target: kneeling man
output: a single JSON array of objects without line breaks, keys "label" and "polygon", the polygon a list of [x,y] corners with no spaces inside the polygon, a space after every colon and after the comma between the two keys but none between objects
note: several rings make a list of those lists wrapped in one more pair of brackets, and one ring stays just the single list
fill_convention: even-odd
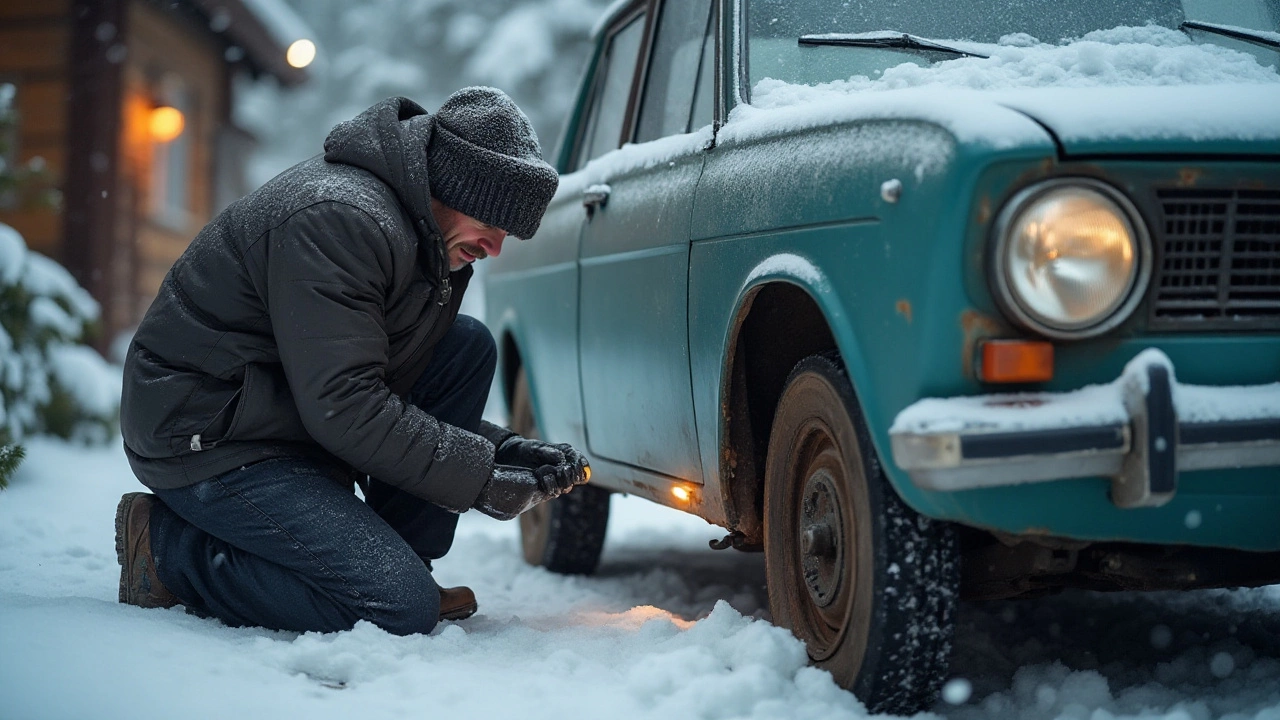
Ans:
[{"label": "kneeling man", "polygon": [[480,420],[497,362],[494,341],[482,323],[457,313],[475,261],[500,253],[506,235],[532,237],[558,184],[558,175],[542,158],[537,138],[527,118],[504,93],[488,88],[467,88],[452,95],[434,115],[405,98],[391,98],[334,127],[321,155],[291,168],[229,207],[200,232],[169,273],[127,351],[121,418],[126,453],[136,475],[152,493],[129,493],[121,499],[115,519],[121,602],[148,607],[186,606],[190,611],[230,623],[298,631],[338,631],[365,619],[395,634],[429,633],[439,620],[466,617],[477,609],[469,589],[438,587],[430,563],[448,552],[460,513],[472,508],[505,520],[587,481],[587,462],[574,448],[527,439]]}]

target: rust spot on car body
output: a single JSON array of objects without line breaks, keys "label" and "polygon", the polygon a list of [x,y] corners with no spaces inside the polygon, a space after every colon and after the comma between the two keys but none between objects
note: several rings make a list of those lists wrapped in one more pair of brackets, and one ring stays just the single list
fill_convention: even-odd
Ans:
[{"label": "rust spot on car body", "polygon": [[992,199],[988,196],[984,195],[980,200],[978,208],[978,213],[977,220],[978,224],[984,226],[990,222],[993,213],[992,206]]},{"label": "rust spot on car body", "polygon": [[960,323],[964,339],[961,358],[963,373],[970,377],[974,377],[974,362],[977,351],[977,343],[984,338],[995,336],[1005,331],[1005,325],[999,320],[972,309],[966,309],[960,313]]},{"label": "rust spot on car body", "polygon": [[904,298],[898,300],[895,306],[896,312],[904,317],[908,324],[911,324],[913,320],[913,311],[911,302]]},{"label": "rust spot on car body", "polygon": [[1179,169],[1179,174],[1178,183],[1179,187],[1195,187],[1203,173],[1202,169],[1186,167]]}]

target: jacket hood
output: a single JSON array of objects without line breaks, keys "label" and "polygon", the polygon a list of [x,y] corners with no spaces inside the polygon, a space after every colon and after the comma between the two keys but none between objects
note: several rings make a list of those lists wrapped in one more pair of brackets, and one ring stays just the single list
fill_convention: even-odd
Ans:
[{"label": "jacket hood", "polygon": [[370,172],[391,188],[413,219],[420,238],[439,232],[431,211],[427,159],[427,150],[435,125],[434,118],[418,104],[404,97],[393,97],[379,102],[350,120],[336,124],[324,142],[324,158],[327,162],[347,164]]}]

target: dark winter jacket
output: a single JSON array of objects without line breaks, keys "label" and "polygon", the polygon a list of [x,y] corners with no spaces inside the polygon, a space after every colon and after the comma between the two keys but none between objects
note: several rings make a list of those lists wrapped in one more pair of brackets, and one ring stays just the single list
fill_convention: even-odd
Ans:
[{"label": "dark winter jacket", "polygon": [[457,512],[470,507],[492,472],[494,442],[507,433],[486,424],[488,439],[440,422],[401,400],[429,362],[432,350],[454,320],[471,268],[450,274],[442,238],[430,211],[425,151],[435,122],[418,104],[397,97],[378,104],[352,120],[336,126],[325,142],[325,154],[289,169],[258,190],[231,205],[199,233],[168,274],[133,339],[126,359],[121,419],[126,452],[136,475],[151,488],[174,488],[201,481],[248,463],[279,456],[311,456],[333,460]]}]

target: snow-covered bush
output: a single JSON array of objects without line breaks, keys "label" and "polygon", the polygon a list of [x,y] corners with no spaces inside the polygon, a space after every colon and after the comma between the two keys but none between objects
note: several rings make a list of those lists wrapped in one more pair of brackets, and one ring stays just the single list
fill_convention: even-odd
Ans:
[{"label": "snow-covered bush", "polygon": [[85,442],[105,442],[117,421],[121,374],[82,341],[99,316],[99,306],[60,264],[28,249],[21,235],[8,225],[0,224],[0,447],[0,485],[7,476],[6,467],[21,458],[9,449],[30,434],[50,434]]}]

